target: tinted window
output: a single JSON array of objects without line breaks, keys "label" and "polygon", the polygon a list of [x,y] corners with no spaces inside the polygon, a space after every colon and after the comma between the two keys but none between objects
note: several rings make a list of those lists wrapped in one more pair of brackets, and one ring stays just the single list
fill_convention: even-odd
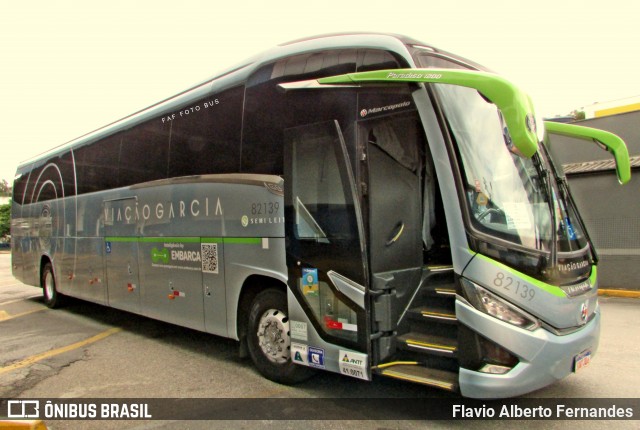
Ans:
[{"label": "tinted window", "polygon": [[98,191],[114,188],[118,186],[118,168],[120,157],[120,143],[121,139],[120,135],[115,135],[89,145],[81,147],[74,151],[77,169],[78,190],[78,194],[88,193]]},{"label": "tinted window", "polygon": [[[68,152],[48,159],[33,169],[30,175],[24,203],[28,203],[67,197],[75,194],[75,182],[71,152]],[[23,186],[24,180],[19,180],[18,185]]]},{"label": "tinted window", "polygon": [[360,72],[377,70],[401,68],[406,66],[401,64],[392,54],[386,51],[376,50],[365,50],[359,52],[358,65],[357,71]]},{"label": "tinted window", "polygon": [[81,147],[74,151],[77,169],[78,193],[80,194],[107,190],[149,181],[166,178],[168,166],[168,147],[171,124],[163,124],[159,118],[139,125],[127,131],[106,138],[88,145]]},{"label": "tinted window", "polygon": [[17,204],[22,204],[24,196],[27,186],[29,178],[29,171],[25,170],[24,172],[20,172],[20,176],[16,178],[13,184],[13,202]]},{"label": "tinted window", "polygon": [[337,50],[313,54],[305,54],[284,59],[264,67],[251,76],[247,84],[243,136],[241,171],[253,173],[282,174],[283,166],[283,130],[297,125],[342,118],[346,109],[348,117],[355,115],[355,106],[352,101],[353,97],[346,96],[344,91],[321,90],[281,92],[276,85],[281,83],[355,72],[357,64],[358,50]]},{"label": "tinted window", "polygon": [[122,134],[118,175],[120,187],[166,178],[168,173],[168,160],[169,138],[171,123],[163,122],[159,118],[139,125]]},{"label": "tinted window", "polygon": [[189,105],[180,110],[173,115],[165,117],[165,122],[171,117],[171,137],[169,153],[169,177],[174,177],[205,174],[238,172],[240,161],[240,140],[244,87],[237,87],[211,96]]},{"label": "tinted window", "polygon": [[433,53],[418,50],[413,54],[418,67],[429,68],[458,69],[471,69],[476,67],[477,65],[443,57]]}]

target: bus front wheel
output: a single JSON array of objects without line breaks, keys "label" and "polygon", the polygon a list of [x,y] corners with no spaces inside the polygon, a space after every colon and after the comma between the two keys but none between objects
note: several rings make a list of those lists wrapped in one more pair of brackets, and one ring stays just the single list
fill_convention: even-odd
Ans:
[{"label": "bus front wheel", "polygon": [[286,295],[283,291],[275,289],[268,289],[259,293],[252,302],[249,315],[248,344],[249,353],[256,367],[263,376],[275,382],[286,384],[292,384],[306,379],[313,375],[312,369],[294,364],[291,359],[291,344]]},{"label": "bus front wheel", "polygon": [[50,262],[47,262],[43,268],[41,278],[41,284],[43,289],[43,293],[44,301],[45,305],[50,308],[58,308],[63,304],[64,298],[62,295],[57,292],[55,277],[54,275],[52,266]]}]

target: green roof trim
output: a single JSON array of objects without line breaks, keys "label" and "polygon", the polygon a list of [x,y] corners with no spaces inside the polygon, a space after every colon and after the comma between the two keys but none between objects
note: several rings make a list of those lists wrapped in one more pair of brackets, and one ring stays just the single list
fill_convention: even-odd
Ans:
[{"label": "green roof trim", "polygon": [[538,139],[536,130],[534,109],[530,97],[509,81],[495,74],[477,71],[449,69],[392,69],[348,74],[317,79],[318,84],[329,85],[352,85],[411,82],[418,83],[436,83],[456,85],[476,89],[487,99],[496,105],[501,111],[513,142],[516,147],[524,156],[531,157],[538,151]]}]

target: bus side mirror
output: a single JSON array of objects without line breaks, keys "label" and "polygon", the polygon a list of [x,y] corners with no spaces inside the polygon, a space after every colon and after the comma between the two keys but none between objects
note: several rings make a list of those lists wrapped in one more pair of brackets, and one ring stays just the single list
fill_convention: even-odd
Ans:
[{"label": "bus side mirror", "polygon": [[616,172],[619,182],[622,184],[629,182],[631,176],[630,167],[630,161],[627,147],[624,141],[618,136],[609,132],[597,129],[581,126],[550,121],[545,121],[544,124],[547,133],[576,138],[583,140],[592,141],[612,153],[616,164]]}]

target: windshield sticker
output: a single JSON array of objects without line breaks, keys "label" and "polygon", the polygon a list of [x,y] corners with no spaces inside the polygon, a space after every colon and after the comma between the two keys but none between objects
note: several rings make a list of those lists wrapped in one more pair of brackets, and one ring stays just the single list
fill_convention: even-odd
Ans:
[{"label": "windshield sticker", "polygon": [[507,220],[507,226],[509,230],[526,230],[531,229],[531,222],[528,209],[528,205],[525,203],[510,203],[504,202],[503,206]]},{"label": "windshield sticker", "polygon": [[572,240],[576,240],[577,239],[575,231],[568,217],[565,217],[565,221],[564,223],[566,227],[567,236]]},{"label": "windshield sticker", "polygon": [[302,289],[304,296],[318,296],[319,285],[318,278],[318,269],[302,269]]}]

